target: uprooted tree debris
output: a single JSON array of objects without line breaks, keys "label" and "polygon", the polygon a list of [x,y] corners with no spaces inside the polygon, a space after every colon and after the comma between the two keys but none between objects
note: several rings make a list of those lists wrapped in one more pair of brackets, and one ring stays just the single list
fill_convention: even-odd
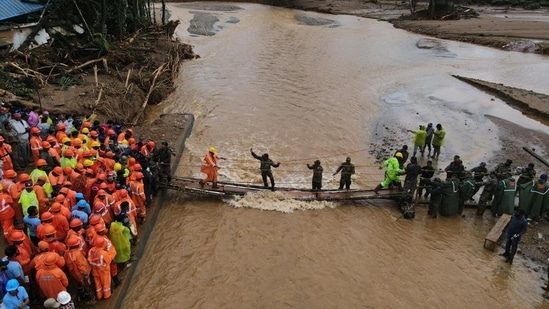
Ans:
[{"label": "uprooted tree debris", "polygon": [[[146,6],[138,1],[139,8],[126,7],[122,12],[114,11],[126,16],[126,23],[119,22],[117,18],[111,18],[114,24],[108,24],[109,20],[83,18],[89,15],[79,4],[80,0],[61,1],[72,4],[75,11],[70,16],[73,23],[68,24],[58,18],[68,16],[67,10],[58,10],[59,6],[53,6],[49,14],[42,14],[38,23],[47,31],[51,38],[47,44],[33,47],[32,36],[17,50],[7,54],[0,64],[0,100],[8,103],[28,106],[33,105],[47,106],[48,110],[81,115],[97,114],[124,124],[136,124],[139,120],[148,104],[156,104],[163,100],[174,88],[174,83],[182,60],[197,58],[189,45],[171,39],[178,22],[171,22],[163,26],[152,24],[146,10],[140,10]],[[63,25],[65,30],[78,24],[85,30],[81,33],[67,31],[63,34],[57,30]],[[141,12],[142,16],[134,19],[136,12]],[[110,33],[105,29],[113,29],[114,33]]]}]

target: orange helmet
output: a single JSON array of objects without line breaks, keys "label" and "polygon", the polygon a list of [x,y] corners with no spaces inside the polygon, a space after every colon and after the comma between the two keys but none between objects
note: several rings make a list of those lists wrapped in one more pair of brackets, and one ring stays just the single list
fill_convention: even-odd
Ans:
[{"label": "orange helmet", "polygon": [[44,235],[48,236],[49,235],[55,234],[56,232],[56,230],[54,226],[50,224],[44,227]]},{"label": "orange helmet", "polygon": [[41,252],[49,251],[49,243],[48,243],[44,241],[39,241],[38,243],[38,247]]},{"label": "orange helmet", "polygon": [[62,168],[63,172],[67,175],[68,175],[72,174],[73,170],[72,169],[70,166],[66,166]]},{"label": "orange helmet", "polygon": [[47,164],[46,160],[42,159],[38,159],[36,162],[36,166],[38,167],[47,166]]},{"label": "orange helmet", "polygon": [[108,188],[108,186],[106,182],[102,182],[99,186],[99,188],[104,190],[104,189]]},{"label": "orange helmet", "polygon": [[80,238],[74,235],[71,235],[66,241],[66,245],[69,247],[75,247],[80,246],[81,240]]},{"label": "orange helmet", "polygon": [[106,245],[106,241],[104,237],[95,237],[93,240],[94,247],[104,249]]},{"label": "orange helmet", "polygon": [[25,239],[25,235],[22,231],[18,230],[13,230],[12,234],[11,235],[10,234],[12,241],[24,241]]},{"label": "orange helmet", "polygon": [[40,217],[40,220],[43,222],[53,219],[53,217],[54,217],[52,213],[48,211],[44,212],[43,212]]},{"label": "orange helmet", "polygon": [[142,171],[142,166],[138,163],[134,163],[136,164],[132,165],[132,169],[135,171]]},{"label": "orange helmet", "polygon": [[128,162],[128,165],[131,166],[132,166],[137,163],[136,159],[132,157],[131,156]]},{"label": "orange helmet", "polygon": [[136,142],[135,138],[132,137],[128,139],[128,144],[131,145],[135,144]]},{"label": "orange helmet", "polygon": [[61,210],[63,206],[58,202],[54,202],[51,206],[49,210],[52,213],[59,213]]},{"label": "orange helmet", "polygon": [[101,216],[97,215],[90,215],[89,220],[89,224],[93,226],[94,226],[100,223],[102,220]]},{"label": "orange helmet", "polygon": [[52,143],[57,143],[57,142],[56,138],[52,136],[48,136],[46,139],[47,142]]},{"label": "orange helmet", "polygon": [[30,176],[28,174],[24,173],[20,174],[20,175],[18,179],[19,182],[26,182],[31,180]]},{"label": "orange helmet", "polygon": [[68,188],[72,187],[72,182],[71,182],[67,180],[63,182],[63,187],[67,187]]},{"label": "orange helmet", "polygon": [[49,149],[51,146],[49,142],[45,141],[42,142],[42,147],[45,149]]},{"label": "orange helmet", "polygon": [[62,195],[67,195],[69,193],[69,189],[67,187],[63,187],[59,189],[59,193],[61,193],[57,195],[54,201],[59,202],[64,202],[65,200],[65,196]]},{"label": "orange helmet", "polygon": [[56,166],[52,171],[57,175],[59,176],[63,174],[63,170],[60,166]]},{"label": "orange helmet", "polygon": [[91,122],[85,121],[87,122],[83,122],[82,127],[85,128],[90,128],[92,126]]},{"label": "orange helmet", "polygon": [[122,198],[126,198],[128,195],[128,191],[125,189],[121,189],[119,192],[119,196]]},{"label": "orange helmet", "polygon": [[110,135],[108,136],[113,135],[115,134],[115,131],[112,129],[110,129],[107,131],[107,135]]},{"label": "orange helmet", "polygon": [[75,228],[79,227],[83,225],[83,223],[80,219],[76,218],[75,218],[70,221],[70,228]]},{"label": "orange helmet", "polygon": [[65,124],[61,123],[60,123],[58,124],[57,125],[57,130],[59,131],[63,130],[63,132],[66,128]]},{"label": "orange helmet", "polygon": [[30,133],[33,134],[40,134],[40,129],[36,127],[33,127],[30,129]]},{"label": "orange helmet", "polygon": [[98,176],[97,174],[97,179],[104,181],[106,181],[107,177],[106,178],[106,174],[102,173],[101,172]]},{"label": "orange helmet", "polygon": [[50,253],[46,253],[45,252],[46,256],[44,260],[44,265],[47,266],[52,266],[57,263],[58,257],[59,256],[58,253],[54,252],[48,252]]},{"label": "orange helmet", "polygon": [[74,155],[74,154],[73,150],[69,149],[66,149],[63,154],[66,157],[73,157]]},{"label": "orange helmet", "polygon": [[107,230],[107,229],[104,223],[98,223],[98,224],[94,226],[94,228],[98,233],[102,232],[106,232]]},{"label": "orange helmet", "polygon": [[82,140],[81,140],[77,138],[76,138],[72,140],[72,145],[75,147],[82,146]]},{"label": "orange helmet", "polygon": [[91,131],[90,131],[89,135],[91,136],[89,137],[96,138],[98,137],[98,132],[94,130],[93,130]]},{"label": "orange helmet", "polygon": [[154,148],[155,146],[155,142],[154,141],[151,141],[147,142],[147,144],[150,148]]},{"label": "orange helmet", "polygon": [[97,196],[104,196],[106,195],[106,191],[104,189],[100,189],[99,191],[98,189]]},{"label": "orange helmet", "polygon": [[84,167],[82,163],[77,163],[75,167],[75,170],[79,172],[80,172],[84,171]]},{"label": "orange helmet", "polygon": [[133,174],[135,178],[135,179],[140,180],[144,178],[144,177],[143,173],[139,172],[134,172]]},{"label": "orange helmet", "polygon": [[85,158],[89,158],[91,156],[91,152],[90,150],[86,150],[82,153],[82,157]]},{"label": "orange helmet", "polygon": [[110,151],[106,153],[106,156],[109,158],[113,158],[115,154],[113,153],[115,152]]},{"label": "orange helmet", "polygon": [[4,177],[10,179],[16,178],[17,174],[13,169],[9,169],[4,172]]}]

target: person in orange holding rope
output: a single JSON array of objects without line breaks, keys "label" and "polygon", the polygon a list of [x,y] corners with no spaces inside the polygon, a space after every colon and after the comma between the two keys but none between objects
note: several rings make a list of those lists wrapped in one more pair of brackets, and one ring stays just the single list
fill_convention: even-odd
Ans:
[{"label": "person in orange holding rope", "polygon": [[206,154],[203,162],[201,166],[201,172],[206,174],[206,177],[198,183],[203,187],[207,182],[212,181],[212,188],[218,188],[217,183],[217,170],[220,168],[217,164],[217,160],[220,159],[225,160],[226,158],[219,156],[215,147],[210,147],[207,154]]}]

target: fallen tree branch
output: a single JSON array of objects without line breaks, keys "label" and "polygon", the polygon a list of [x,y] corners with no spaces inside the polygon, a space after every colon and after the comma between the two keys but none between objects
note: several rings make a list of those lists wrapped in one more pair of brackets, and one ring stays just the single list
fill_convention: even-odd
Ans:
[{"label": "fallen tree branch", "polygon": [[134,118],[131,124],[136,125],[139,119],[143,113],[148,103],[149,98],[154,89],[155,89],[156,81],[158,77],[164,70],[166,63],[164,63],[154,71],[155,74],[151,83],[151,85],[149,89],[142,105],[139,112],[138,113]]},{"label": "fallen tree branch", "polygon": [[86,67],[93,64],[100,62],[103,62],[104,66],[108,68],[106,65],[106,59],[104,58],[98,58],[100,59],[96,59],[88,61],[82,64],[67,70],[61,73],[59,73],[51,75],[53,77],[54,77],[67,74]]}]

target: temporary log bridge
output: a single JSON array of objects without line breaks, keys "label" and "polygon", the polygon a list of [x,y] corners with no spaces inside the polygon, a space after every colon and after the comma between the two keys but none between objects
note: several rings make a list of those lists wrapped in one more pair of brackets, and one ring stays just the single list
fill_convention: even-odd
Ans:
[{"label": "temporary log bridge", "polygon": [[[334,190],[325,190],[315,191],[307,189],[287,188],[283,188],[275,187],[276,192],[286,198],[298,200],[313,201],[337,201],[354,200],[377,199],[390,199],[397,200],[402,198],[402,193],[395,190],[383,190],[376,194],[373,189]],[[262,186],[227,182],[218,182],[218,188],[212,188],[211,184],[207,184],[203,186],[199,184],[200,179],[181,177],[173,177],[170,184],[161,184],[160,187],[173,190],[204,194],[214,196],[241,196],[249,193],[270,191],[270,188],[266,188]]]}]

